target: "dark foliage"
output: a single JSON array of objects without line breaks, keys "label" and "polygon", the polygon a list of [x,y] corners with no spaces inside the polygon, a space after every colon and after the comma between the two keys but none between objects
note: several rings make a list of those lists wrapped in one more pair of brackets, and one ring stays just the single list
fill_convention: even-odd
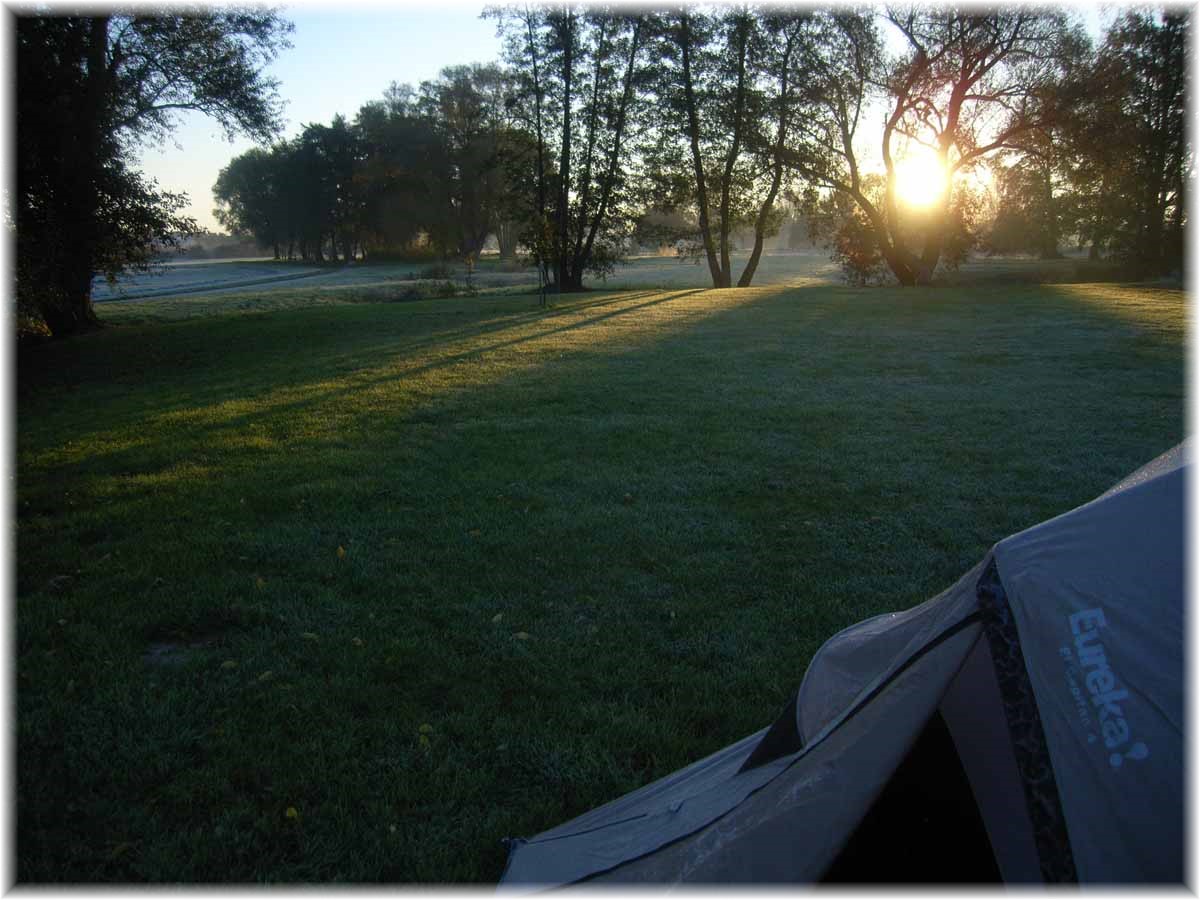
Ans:
[{"label": "dark foliage", "polygon": [[85,17],[18,14],[16,21],[16,266],[18,305],[58,337],[98,325],[91,303],[91,283],[97,273],[112,277],[123,269],[144,267],[160,248],[197,229],[192,220],[179,214],[187,199],[162,190],[131,168],[130,158],[139,141],[161,139],[169,133],[178,110],[198,110],[217,120],[227,131],[266,137],[279,125],[279,107],[274,83],[260,76],[261,67],[284,42],[289,27],[271,11],[192,9],[170,14],[116,14]]}]

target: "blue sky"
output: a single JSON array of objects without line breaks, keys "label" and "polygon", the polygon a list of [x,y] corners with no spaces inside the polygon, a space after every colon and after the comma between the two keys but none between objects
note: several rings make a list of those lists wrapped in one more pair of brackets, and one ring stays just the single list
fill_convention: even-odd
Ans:
[{"label": "blue sky", "polygon": [[[287,103],[285,137],[295,136],[308,123],[327,123],[339,112],[351,119],[364,103],[380,98],[392,81],[413,84],[432,78],[446,65],[497,60],[501,51],[495,21],[479,19],[484,4],[449,3],[435,4],[344,5],[304,4],[288,6],[282,14],[295,24],[291,49],[284,50],[268,70],[280,83],[280,94]],[[222,166],[254,144],[246,139],[229,142],[215,123],[200,115],[188,114],[164,146],[145,148],[141,154],[141,169],[164,189],[188,194],[192,204],[187,212],[208,230],[221,230],[213,218],[211,189]]]}]

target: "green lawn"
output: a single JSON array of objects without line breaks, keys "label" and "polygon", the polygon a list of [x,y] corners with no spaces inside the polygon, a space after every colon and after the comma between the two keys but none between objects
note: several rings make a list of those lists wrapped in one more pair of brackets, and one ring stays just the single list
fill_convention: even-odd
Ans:
[{"label": "green lawn", "polygon": [[23,881],[495,881],[504,867],[503,837],[530,835],[665,774],[770,722],[799,682],[810,656],[831,632],[874,613],[908,607],[947,586],[1001,537],[1085,501],[1184,436],[1186,298],[1180,291],[1103,285],[995,285],[922,290],[816,287],[590,293],[542,310],[526,295],[316,306],[224,315],[137,323],[133,304],[111,317],[124,323],[91,336],[23,351],[18,363],[16,628],[17,878]]}]

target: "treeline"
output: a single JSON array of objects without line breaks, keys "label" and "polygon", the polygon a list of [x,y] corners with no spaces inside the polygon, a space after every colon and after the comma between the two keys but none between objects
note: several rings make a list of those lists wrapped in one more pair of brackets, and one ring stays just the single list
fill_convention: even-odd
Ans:
[{"label": "treeline", "polygon": [[508,173],[520,167],[521,134],[514,133],[504,118],[505,77],[495,65],[448,68],[439,80],[423,84],[419,93],[397,85],[381,100],[364,105],[351,124],[339,115],[328,125],[308,124],[296,138],[242,154],[222,170],[214,188],[219,222],[233,232],[252,234],[261,246],[271,248],[277,257],[320,262],[354,258],[375,259],[411,255],[418,234],[438,256],[477,256],[491,231],[507,237],[502,216],[516,204]]},{"label": "treeline", "polygon": [[[706,264],[714,286],[750,285],[765,241],[789,212],[802,211],[852,277],[921,285],[974,249],[1054,255],[1072,242],[1099,256],[1122,259],[1135,277],[1178,271],[1183,263],[1190,150],[1185,130],[1189,12],[1141,6],[1121,11],[1096,47],[1070,12],[1049,8],[694,6],[643,8],[558,4],[486,9],[505,40],[501,61],[451,68],[415,88],[397,84],[353,115],[307,126],[293,139],[280,142],[277,86],[262,76],[262,65],[286,45],[288,25],[271,12],[192,10],[176,15],[20,16],[16,30],[18,300],[60,334],[92,326],[91,277],[140,265],[195,224],[179,214],[184,199],[160,190],[132,169],[130,153],[139,142],[169,134],[176,110],[195,109],[263,142],[225,167],[215,187],[222,223],[287,257],[317,261],[398,257],[417,253],[473,259],[493,234],[506,257],[520,252],[538,265],[543,284],[562,291],[582,288],[585,275],[607,272],[633,239],[681,242]],[[928,203],[905,203],[904,164],[921,152],[937,161]],[[751,234],[749,259],[737,266],[732,253],[735,233]]]},{"label": "treeline", "polygon": [[1000,203],[988,239],[988,248],[1001,252],[1026,251],[1053,258],[1067,241],[1088,249],[1091,258],[1112,257],[1128,262],[1135,275],[1150,275],[1181,270],[1185,251],[1186,192],[1190,171],[1190,149],[1186,134],[1189,13],[1181,9],[1159,13],[1147,7],[1118,16],[1095,53],[1084,54],[1077,83],[1064,93],[1062,113],[1045,128],[1033,131],[1004,156],[995,170]]},{"label": "treeline", "polygon": [[[497,235],[504,257],[523,247],[554,289],[578,290],[585,274],[606,272],[634,236],[644,238],[650,220],[682,222],[658,237],[686,241],[707,265],[714,286],[748,285],[767,238],[778,230],[785,208],[802,208],[851,276],[862,281],[885,274],[904,284],[922,284],[975,249],[1056,256],[1068,242],[1128,262],[1136,276],[1178,270],[1182,265],[1185,223],[1187,12],[1143,7],[1122,12],[1097,48],[1067,13],[1046,8],[869,10],[739,6],[642,10],[556,5],[488,8],[506,42],[503,63],[450,68],[417,89],[396,85],[350,120],[307,126],[297,139],[242,155],[223,171],[215,189],[224,225],[253,235],[280,256],[319,260],[402,256],[421,251],[447,257],[476,257],[489,233]],[[912,208],[899,199],[900,162],[919,149],[936,156],[946,184],[928,208]],[[754,234],[748,261],[737,271],[731,256],[735,231]],[[900,35],[903,50],[889,54],[884,31]]]}]

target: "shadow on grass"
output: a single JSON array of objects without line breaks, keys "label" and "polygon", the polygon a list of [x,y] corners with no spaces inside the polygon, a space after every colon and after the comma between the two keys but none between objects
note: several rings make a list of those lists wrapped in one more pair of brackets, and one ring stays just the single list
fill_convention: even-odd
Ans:
[{"label": "shadow on grass", "polygon": [[[620,294],[458,325],[454,311],[359,308],[143,330],[79,347],[51,392],[20,410],[18,444],[18,875],[40,878],[493,881],[504,863],[500,838],[539,831],[716,749],[770,721],[821,642],[839,626],[920,601],[948,584],[1002,536],[1087,499],[1182,435],[1183,353],[1175,311],[1147,331],[1155,308],[1047,289],[915,292],[835,289]],[[146,671],[147,635],[200,635],[215,622],[237,625],[177,667]],[[149,376],[140,384],[105,378],[117,351],[140,356]],[[127,426],[78,428],[74,415],[108,404]],[[197,346],[209,354],[194,370],[157,371]],[[100,439],[142,443],[106,453]],[[203,402],[194,424],[176,416]]]},{"label": "shadow on grass", "polygon": [[[218,394],[222,399],[206,404],[186,392],[182,398],[168,391],[165,404],[137,409],[138,424],[152,429],[161,421],[168,422],[181,415],[190,422],[203,418],[206,410],[216,410],[231,400],[252,406],[252,410],[240,415],[219,414],[219,429],[233,428],[274,415],[284,415],[346,397],[398,378],[417,378],[437,370],[478,360],[491,353],[591,328],[619,317],[633,315],[657,305],[676,301],[699,292],[689,290],[672,292],[638,291],[486,319],[474,325],[437,330],[422,338],[406,342],[383,337],[347,352],[332,352],[343,345],[339,334],[326,335],[325,348],[312,348],[300,357],[304,375],[309,378],[314,368],[326,376],[305,382],[275,377],[254,388],[243,381],[248,374],[254,381],[263,382],[261,358],[279,354],[279,349],[261,345],[277,335],[256,335],[252,346],[239,353],[211,359],[208,364],[182,374],[186,377],[167,379],[193,381],[208,370],[234,369],[237,374],[199,387],[198,394]],[[106,441],[104,431],[72,434],[72,441],[78,445],[91,440]],[[46,378],[47,371],[38,372],[31,362],[24,367],[23,380],[35,383]],[[58,379],[65,380],[68,391],[96,383],[82,380],[72,382],[68,372],[57,372]],[[287,394],[303,396],[301,400],[274,402],[269,398],[283,388]],[[480,344],[479,340],[514,332],[520,335]],[[433,356],[434,360],[409,367],[407,360]],[[427,315],[440,320],[456,313],[437,310]],[[563,316],[577,317],[584,317],[565,325],[552,324]],[[285,365],[284,376],[297,372],[295,365]],[[403,325],[420,324],[421,318],[402,320]],[[467,341],[470,348],[454,352],[455,346]],[[82,345],[85,355],[97,349],[94,345]],[[283,357],[291,364],[298,358],[286,352]],[[89,453],[90,460],[105,455],[102,451]],[[27,388],[32,394],[47,385]],[[636,302],[651,295],[656,299]]]}]

